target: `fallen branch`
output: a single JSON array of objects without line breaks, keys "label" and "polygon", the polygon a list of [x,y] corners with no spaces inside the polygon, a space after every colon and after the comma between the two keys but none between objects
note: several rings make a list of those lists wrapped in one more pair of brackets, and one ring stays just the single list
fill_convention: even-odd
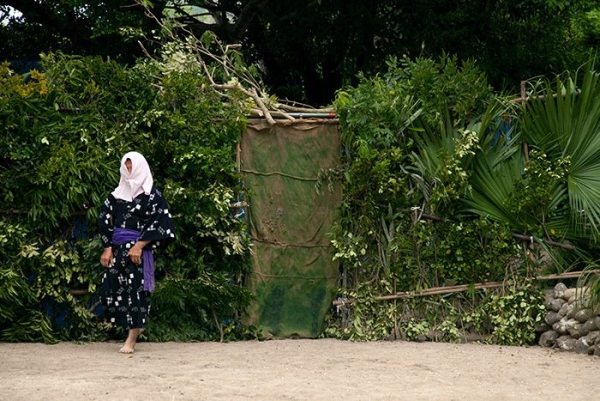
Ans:
[{"label": "fallen branch", "polygon": [[[264,116],[267,121],[270,125],[275,125],[276,123],[271,114],[260,97],[259,97],[257,92],[255,88],[252,88],[251,93],[251,97],[252,97],[259,108],[264,114]],[[294,118],[289,117],[292,119]]]},{"label": "fallen branch", "polygon": [[[290,106],[284,102],[272,102],[266,91],[258,81],[244,65],[238,65],[239,58],[232,53],[242,46],[238,44],[225,44],[213,33],[207,31],[201,39],[197,38],[191,30],[187,29],[185,25],[167,26],[162,20],[153,15],[151,10],[146,7],[146,14],[162,27],[169,41],[179,45],[180,51],[192,57],[194,62],[198,63],[210,83],[210,87],[222,97],[237,100],[239,96],[232,96],[229,92],[236,91],[249,98],[256,107],[251,107],[251,113],[255,113],[266,119],[269,125],[274,126],[276,122],[273,115],[292,121],[297,120],[287,111],[314,112],[319,110],[294,102]],[[147,57],[152,58],[140,41],[143,52]],[[246,104],[240,106],[245,108]]]}]

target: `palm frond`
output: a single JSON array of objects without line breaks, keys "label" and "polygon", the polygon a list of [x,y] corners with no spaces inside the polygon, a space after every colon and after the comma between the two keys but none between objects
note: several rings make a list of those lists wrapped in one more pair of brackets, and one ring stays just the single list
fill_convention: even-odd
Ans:
[{"label": "palm frond", "polygon": [[566,159],[570,162],[567,179],[569,204],[571,213],[569,218],[574,237],[590,233],[596,240],[600,234],[599,228],[600,224],[600,74],[588,68],[584,73],[580,88],[576,88],[577,76],[558,77],[554,85],[547,81],[543,98],[539,97],[529,102],[523,112],[522,123],[523,138],[527,143],[545,153],[553,160]]}]

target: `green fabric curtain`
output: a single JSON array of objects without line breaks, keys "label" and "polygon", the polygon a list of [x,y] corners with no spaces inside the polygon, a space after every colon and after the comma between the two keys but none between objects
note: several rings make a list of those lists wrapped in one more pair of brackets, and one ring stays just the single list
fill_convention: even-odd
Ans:
[{"label": "green fabric curtain", "polygon": [[266,338],[314,338],[322,333],[325,315],[331,306],[340,274],[337,262],[332,261],[332,248],[327,236],[335,217],[335,213],[341,200],[341,185],[337,181],[332,191],[325,184],[319,194],[315,188],[319,171],[339,167],[341,145],[337,122],[329,120],[322,120],[295,122],[281,122],[271,127],[263,120],[250,123],[242,139],[240,164],[248,194],[249,205],[248,210],[249,228],[253,246],[253,269],[247,280],[248,287],[257,298],[249,310],[249,324],[255,325]]}]

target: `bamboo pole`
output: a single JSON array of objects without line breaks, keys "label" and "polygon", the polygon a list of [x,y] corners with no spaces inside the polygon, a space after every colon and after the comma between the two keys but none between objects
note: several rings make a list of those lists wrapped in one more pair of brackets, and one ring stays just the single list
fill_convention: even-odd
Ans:
[{"label": "bamboo pole", "polygon": [[[498,288],[506,286],[506,282],[485,282],[487,283],[482,283],[441,287],[436,287],[420,291],[413,291],[401,292],[394,294],[376,297],[374,299],[378,301],[404,299],[408,299],[436,295],[450,294],[469,290],[470,289],[489,289]],[[591,273],[600,273],[600,270],[593,270],[589,271],[583,271],[569,272],[544,276],[538,276],[534,278],[537,280],[556,280],[572,278],[577,278],[584,274]],[[344,300],[334,300],[333,303],[334,306],[356,302],[352,299],[348,299]]]}]

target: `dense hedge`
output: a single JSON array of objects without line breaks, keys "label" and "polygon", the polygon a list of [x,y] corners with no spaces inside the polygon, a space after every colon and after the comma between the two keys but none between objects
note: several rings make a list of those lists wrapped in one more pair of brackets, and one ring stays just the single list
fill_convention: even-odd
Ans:
[{"label": "dense hedge", "polygon": [[[594,265],[598,238],[590,227],[598,227],[597,185],[587,172],[598,168],[598,146],[590,147],[598,131],[598,109],[590,99],[599,97],[598,73],[588,70],[583,80],[575,75],[559,78],[557,82],[527,83],[531,94],[543,93],[545,97],[535,97],[525,107],[506,96],[492,92],[484,76],[472,62],[461,63],[449,56],[439,60],[421,59],[389,60],[387,71],[373,77],[362,76],[359,85],[338,91],[336,102],[344,144],[343,204],[331,237],[344,273],[336,310],[332,312],[327,335],[356,340],[371,340],[391,337],[415,339],[420,338],[454,341],[476,335],[501,344],[526,344],[535,340],[535,324],[543,318],[542,285],[534,280],[536,276]],[[418,297],[421,291],[435,289],[430,297]],[[460,284],[467,291],[443,291]],[[484,289],[476,290],[478,283],[487,283]],[[407,292],[417,297],[394,295]],[[552,96],[561,90],[565,97]],[[587,96],[575,97],[578,90]]]},{"label": "dense hedge", "polygon": [[248,329],[241,324],[241,314],[251,298],[241,282],[248,265],[249,244],[243,219],[235,219],[228,205],[243,195],[236,163],[236,146],[245,124],[242,110],[228,105],[212,90],[194,63],[174,63],[171,59],[141,61],[134,66],[124,66],[97,58],[51,54],[43,57],[42,69],[23,76],[14,75],[7,63],[0,67],[0,254],[0,338],[6,341],[41,341],[101,339],[120,334],[111,331],[99,316],[97,292],[101,277],[99,258],[101,246],[95,233],[99,206],[117,183],[120,158],[126,151],[137,150],[146,156],[152,168],[156,186],[163,191],[175,219],[177,242],[157,256],[158,279],[148,336],[149,340],[195,340],[244,337]]}]

